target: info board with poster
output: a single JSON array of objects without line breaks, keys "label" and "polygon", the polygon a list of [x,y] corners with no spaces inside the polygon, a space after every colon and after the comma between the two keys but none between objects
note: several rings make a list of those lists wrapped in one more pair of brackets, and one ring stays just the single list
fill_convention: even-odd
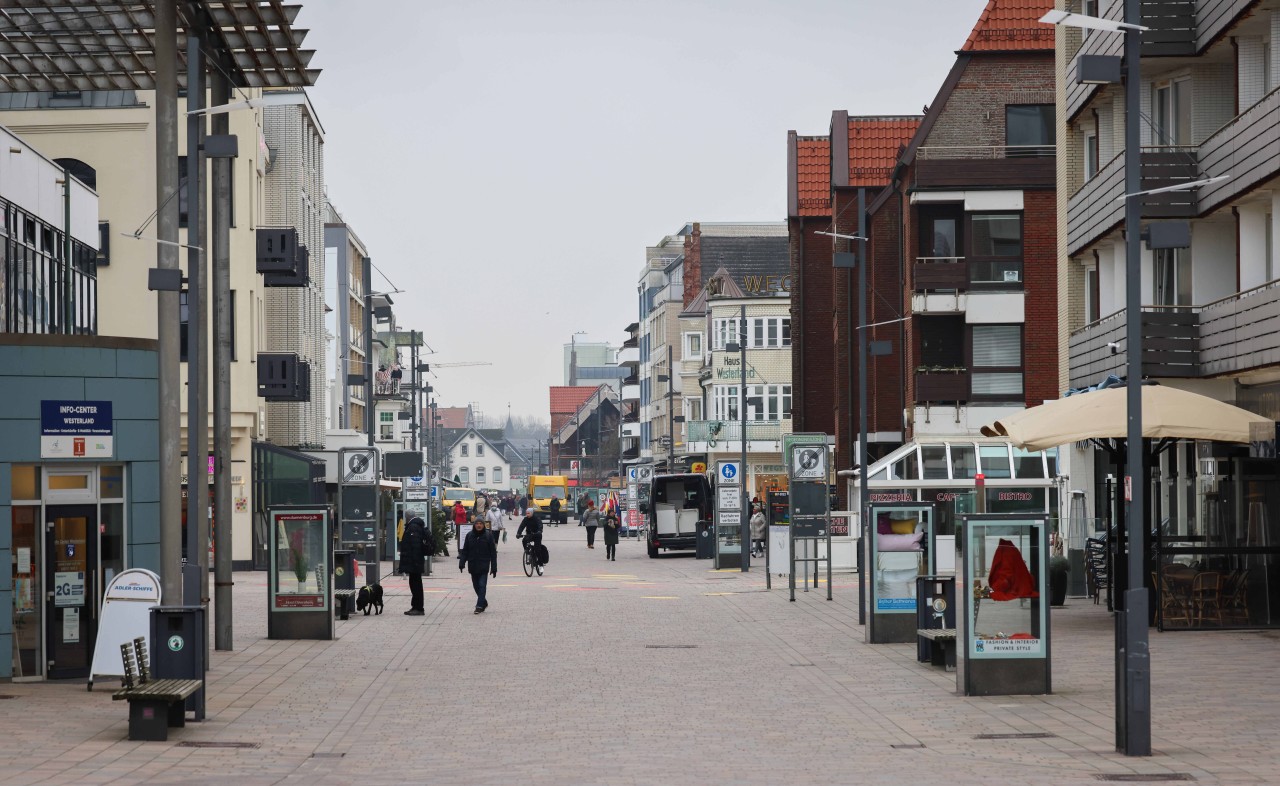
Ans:
[{"label": "info board with poster", "polygon": [[120,645],[128,643],[139,637],[148,638],[150,631],[150,608],[160,604],[162,599],[160,576],[149,570],[136,568],[122,571],[109,582],[103,597],[92,665],[88,685],[90,692],[97,677],[123,677],[124,671]]},{"label": "info board with poster", "polygon": [[276,506],[268,509],[270,551],[268,585],[268,639],[313,639],[328,640],[333,638],[332,587],[329,580],[332,573],[333,548],[330,510],[324,506]]}]

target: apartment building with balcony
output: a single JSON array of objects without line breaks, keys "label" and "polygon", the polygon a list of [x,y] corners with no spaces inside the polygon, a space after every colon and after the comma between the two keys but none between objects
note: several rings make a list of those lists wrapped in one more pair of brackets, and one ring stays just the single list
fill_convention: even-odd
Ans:
[{"label": "apartment building with balcony", "polygon": [[[1143,378],[1199,392],[1280,421],[1280,258],[1275,247],[1280,226],[1280,8],[1273,3],[1243,0],[1143,1],[1141,59],[1142,85],[1141,173],[1143,190],[1189,182],[1211,181],[1194,189],[1142,196],[1142,221],[1183,220],[1191,227],[1189,247],[1141,251],[1141,314],[1126,314],[1123,223],[1124,107],[1121,85],[1077,84],[1074,77],[1081,56],[1121,53],[1120,35],[1062,28],[1058,33],[1059,129],[1058,180],[1061,235],[1059,272],[1060,388],[1078,388],[1097,384],[1110,374],[1125,375],[1128,358],[1125,331],[1128,318],[1141,319]],[[1255,567],[1276,557],[1241,557],[1232,550],[1276,544],[1275,465],[1267,439],[1252,448],[1186,440],[1166,447],[1154,463],[1153,508],[1163,523],[1157,545],[1164,559],[1201,562],[1247,576],[1240,595],[1250,601],[1244,624],[1273,625],[1275,601],[1265,586],[1277,586],[1274,570]],[[1071,486],[1084,490],[1090,517],[1108,521],[1116,504],[1116,468],[1102,450],[1070,449]],[[1087,0],[1070,4],[1073,11],[1120,20],[1124,10],[1119,0]]]},{"label": "apartment building with balcony", "polygon": [[333,400],[329,402],[332,413],[331,420],[334,428],[364,431],[366,406],[364,385],[347,385],[349,375],[363,376],[371,372],[365,349],[367,282],[371,281],[369,253],[363,242],[333,204],[327,200],[327,214],[324,228],[325,260],[329,273],[327,297],[333,310],[333,335],[335,343],[333,358]]},{"label": "apartment building with balcony", "polygon": [[[851,116],[846,110],[833,111],[827,135],[809,136],[788,132],[788,227],[792,279],[793,377],[797,380],[793,414],[795,431],[827,433],[835,437],[840,466],[851,466],[857,432],[856,417],[858,383],[855,341],[849,329],[857,314],[857,272],[854,268],[834,269],[835,251],[848,251],[851,242],[817,234],[821,231],[858,235],[858,200],[868,206],[890,182],[899,155],[920,125],[921,116]],[[870,454],[877,458],[902,443],[901,405],[884,413],[872,406],[877,425],[869,431]],[[890,311],[896,311],[902,285],[897,270],[887,265],[872,271],[869,280],[872,292],[889,293]],[[870,312],[886,319],[883,299],[870,296]],[[894,387],[892,380],[880,379],[887,387]]]},{"label": "apartment building with balcony", "polygon": [[[22,137],[33,141],[99,194],[95,317],[98,335],[154,340],[157,336],[156,295],[148,290],[147,270],[155,265],[154,229],[144,230],[140,240],[121,236],[144,226],[155,207],[155,99],[151,91],[112,90],[0,94],[0,121]],[[267,144],[264,109],[251,109],[228,113],[229,131],[239,139],[239,156],[231,161],[230,253],[232,346],[231,377],[231,456],[233,555],[236,568],[265,567],[266,543],[252,524],[254,513],[262,503],[261,494],[284,463],[306,459],[286,450],[285,431],[269,432],[266,413],[273,405],[259,396],[259,354],[272,352],[267,323],[270,290],[256,266],[259,229],[284,226],[267,220],[267,197],[274,193],[271,172],[280,173],[279,161],[292,155],[283,141]],[[185,391],[188,367],[185,296],[182,292],[179,330],[182,383]],[[185,157],[180,155],[179,240],[186,241]],[[186,452],[188,399],[181,395],[181,451]],[[179,150],[186,151],[185,123],[179,123]],[[311,334],[323,343],[323,322],[318,322]],[[315,412],[318,426],[323,429],[323,407]],[[322,265],[317,252],[310,266]],[[260,91],[246,90],[247,97],[256,97]],[[179,112],[185,111],[185,100],[179,99]],[[188,260],[184,251],[180,264],[185,268]]]},{"label": "apartment building with balcony", "polygon": [[627,335],[616,355],[620,378],[619,416],[620,460],[622,464],[633,463],[640,459],[640,444],[641,432],[639,406],[640,402],[639,369],[640,362],[639,339],[639,322],[632,322],[623,329]]},{"label": "apartment building with balcony", "polygon": [[674,390],[671,370],[680,359],[678,315],[684,301],[685,269],[685,236],[682,232],[667,236],[645,251],[645,265],[641,272],[639,287],[639,363],[638,367],[640,435],[639,442],[640,458],[661,466],[666,467],[677,449],[673,439],[673,418],[680,414],[678,399],[672,394]]}]

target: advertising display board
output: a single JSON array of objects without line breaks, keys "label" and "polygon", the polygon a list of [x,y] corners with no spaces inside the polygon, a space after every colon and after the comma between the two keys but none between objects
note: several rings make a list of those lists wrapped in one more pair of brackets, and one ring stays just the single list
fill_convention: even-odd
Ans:
[{"label": "advertising display board", "polygon": [[961,551],[957,564],[957,592],[961,610],[957,624],[957,689],[964,695],[1046,694],[1051,692],[1047,567],[1049,521],[1045,518],[1018,514],[976,514],[962,516],[958,536]]},{"label": "advertising display board", "polygon": [[268,584],[268,637],[274,639],[333,639],[332,590],[329,579],[332,574],[332,541],[330,512],[328,508],[309,506],[280,506],[268,509],[268,517],[270,550]]},{"label": "advertising display board", "polygon": [[867,643],[906,643],[916,641],[917,577],[935,573],[935,553],[934,530],[936,511],[934,505],[925,503],[874,503],[868,506],[862,540],[865,551],[865,570],[860,573],[859,581],[868,603],[869,615],[865,634]]}]

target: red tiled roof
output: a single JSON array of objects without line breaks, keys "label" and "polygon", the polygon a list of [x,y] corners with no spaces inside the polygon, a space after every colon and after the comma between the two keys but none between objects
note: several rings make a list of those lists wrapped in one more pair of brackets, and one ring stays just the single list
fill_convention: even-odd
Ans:
[{"label": "red tiled roof", "polygon": [[1039,23],[1039,19],[1055,7],[1053,0],[989,0],[987,5],[962,48],[962,52],[1053,51],[1055,42],[1053,25]]},{"label": "red tiled roof", "polygon": [[922,120],[918,117],[885,118],[877,117],[849,117],[848,128],[850,186],[880,187],[888,184],[901,147],[908,144]]},{"label": "red tiled roof", "polygon": [[798,213],[801,217],[830,215],[831,210],[830,191],[831,186],[830,169],[830,143],[828,137],[799,137],[796,144]]},{"label": "red tiled roof", "polygon": [[439,427],[443,428],[458,429],[465,428],[468,426],[467,417],[469,407],[439,407],[436,411],[440,419]]},{"label": "red tiled roof", "polygon": [[581,387],[553,386],[549,388],[550,394],[550,415],[575,413],[582,404],[596,391],[597,387]]}]

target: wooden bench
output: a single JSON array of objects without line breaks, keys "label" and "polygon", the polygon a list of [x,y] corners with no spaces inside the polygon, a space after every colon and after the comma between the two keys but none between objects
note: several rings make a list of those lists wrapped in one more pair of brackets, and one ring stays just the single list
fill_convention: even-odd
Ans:
[{"label": "wooden bench", "polygon": [[335,610],[340,620],[348,620],[351,612],[354,611],[355,601],[358,590],[354,589],[334,590]]},{"label": "wooden bench", "polygon": [[169,727],[185,727],[186,699],[204,687],[203,680],[179,679],[167,679],[153,680],[150,671],[145,639],[141,637],[120,646],[124,672],[121,689],[112,694],[113,700],[127,700],[129,704],[129,740],[167,741]]},{"label": "wooden bench", "polygon": [[917,629],[918,638],[930,641],[931,664],[935,666],[941,666],[948,671],[953,671],[956,667],[956,629],[940,628],[938,629]]}]

